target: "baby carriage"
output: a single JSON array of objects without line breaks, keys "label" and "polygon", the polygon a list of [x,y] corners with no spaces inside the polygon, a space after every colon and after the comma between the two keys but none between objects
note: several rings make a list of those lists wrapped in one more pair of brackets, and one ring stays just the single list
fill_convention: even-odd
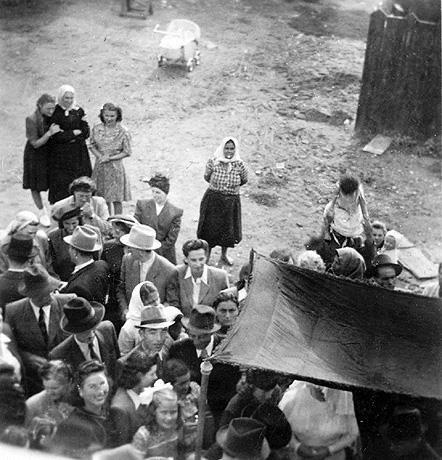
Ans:
[{"label": "baby carriage", "polygon": [[158,56],[158,65],[161,66],[167,65],[168,63],[185,65],[188,71],[191,72],[195,65],[200,65],[200,53],[198,47],[198,42],[200,38],[200,30],[199,26],[190,20],[182,19],[171,20],[165,32],[159,29],[159,24],[155,25],[154,32],[166,35],[161,39],[160,46],[160,53]]}]

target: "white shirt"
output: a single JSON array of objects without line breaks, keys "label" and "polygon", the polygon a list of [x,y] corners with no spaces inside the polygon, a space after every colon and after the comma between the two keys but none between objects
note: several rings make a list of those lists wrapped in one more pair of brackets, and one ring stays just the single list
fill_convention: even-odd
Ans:
[{"label": "white shirt", "polygon": [[140,282],[144,282],[146,280],[147,274],[152,266],[154,262],[155,258],[155,254],[153,254],[153,256],[149,261],[145,262],[139,262],[140,272]]},{"label": "white shirt", "polygon": [[[50,305],[45,305],[47,306],[43,306],[44,322],[45,320],[46,329],[49,335],[49,327],[50,309]],[[37,321],[38,323],[40,312],[40,307],[37,307],[30,299],[30,303],[34,312]]]},{"label": "white shirt", "polygon": [[155,202],[156,212],[157,216],[159,215],[164,207],[165,203],[161,205],[160,205]]},{"label": "white shirt", "polygon": [[199,303],[199,297],[201,285],[202,282],[207,285],[208,285],[208,270],[207,265],[204,265],[203,272],[201,277],[195,280],[191,273],[191,271],[190,267],[187,268],[186,273],[184,278],[186,279],[190,277],[192,281],[193,287],[193,305],[198,305]]},{"label": "white shirt", "polygon": [[141,400],[140,395],[139,395],[134,391],[132,389],[128,389],[126,390],[128,395],[133,402],[135,406],[136,411],[137,410],[141,403]]},{"label": "white shirt", "polygon": [[72,273],[73,274],[77,272],[83,268],[93,263],[95,261],[92,259],[82,264],[75,266],[75,267]]},{"label": "white shirt", "polygon": [[[205,349],[208,357],[211,356],[213,350],[214,342],[214,335],[212,335],[209,343]],[[201,356],[202,350],[203,349],[198,349],[196,350],[198,358]]]},{"label": "white shirt", "polygon": [[[88,360],[92,359],[91,357],[88,343],[86,343],[79,341],[75,335],[74,333],[74,339],[77,344],[79,347],[84,357]],[[92,342],[93,344],[93,348],[95,352],[100,359],[101,361],[101,354],[99,348],[98,340],[95,334]]]},{"label": "white shirt", "polygon": [[21,368],[20,363],[17,358],[13,355],[8,346],[11,341],[9,337],[2,333],[0,333],[0,362],[4,362],[10,365],[14,368],[14,373],[18,380],[21,381]]}]

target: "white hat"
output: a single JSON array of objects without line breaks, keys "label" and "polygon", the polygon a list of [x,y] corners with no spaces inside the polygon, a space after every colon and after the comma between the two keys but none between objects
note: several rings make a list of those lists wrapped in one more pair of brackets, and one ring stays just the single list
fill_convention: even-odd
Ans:
[{"label": "white hat", "polygon": [[161,243],[156,239],[156,233],[154,229],[146,225],[136,224],[130,230],[129,234],[123,235],[120,239],[121,243],[129,247],[144,250],[153,250],[157,249],[161,247]]}]

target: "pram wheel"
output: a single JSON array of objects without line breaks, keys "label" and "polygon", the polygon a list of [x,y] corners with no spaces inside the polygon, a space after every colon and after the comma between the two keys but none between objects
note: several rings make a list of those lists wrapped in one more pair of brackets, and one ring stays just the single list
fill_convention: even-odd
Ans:
[{"label": "pram wheel", "polygon": [[166,65],[166,60],[163,55],[158,55],[158,66],[161,67]]},{"label": "pram wheel", "polygon": [[189,59],[186,66],[188,72],[192,72],[194,69],[194,65],[193,58],[191,59]]}]

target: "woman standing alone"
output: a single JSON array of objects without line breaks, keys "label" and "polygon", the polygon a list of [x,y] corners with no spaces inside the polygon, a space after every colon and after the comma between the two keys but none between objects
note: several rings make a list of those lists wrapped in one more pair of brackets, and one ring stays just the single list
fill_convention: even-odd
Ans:
[{"label": "woman standing alone", "polygon": [[57,99],[57,105],[50,121],[60,126],[60,131],[53,135],[50,146],[49,192],[49,202],[52,204],[69,196],[69,186],[73,180],[81,176],[91,176],[92,169],[88,151],[85,140],[89,137],[89,126],[85,118],[86,116],[84,110],[75,104],[75,89],[68,85],[64,85],[59,88]]},{"label": "woman standing alone", "polygon": [[[101,122],[93,127],[90,142],[90,148],[96,159],[96,161],[93,173],[93,177],[97,185],[97,194],[105,198],[110,214],[122,214],[122,202],[131,200],[131,196],[129,182],[124,169],[122,159],[131,155],[131,150],[129,132],[120,123],[122,119],[122,109],[111,103],[105,103],[100,112],[99,117]],[[112,213],[112,203],[114,208]]]},{"label": "woman standing alone", "polygon": [[50,138],[55,134],[60,131],[59,125],[54,123],[50,124],[50,118],[53,114],[55,109],[55,98],[48,94],[42,94],[37,101],[37,106],[35,112],[30,116],[26,118],[26,135],[27,141],[24,152],[23,184],[23,188],[31,190],[33,200],[40,212],[40,223],[45,226],[50,226],[50,220],[44,209],[41,192],[48,190],[48,157],[47,144]]},{"label": "woman standing alone", "polygon": [[247,183],[248,179],[247,169],[239,154],[238,141],[232,137],[226,137],[216,151],[213,158],[207,162],[204,178],[210,184],[203,197],[200,208],[200,215],[197,234],[199,238],[207,241],[211,250],[214,246],[221,246],[222,252],[220,262],[230,266],[234,263],[227,255],[227,249],[240,242],[242,238],[241,207],[239,192],[241,186]]}]

